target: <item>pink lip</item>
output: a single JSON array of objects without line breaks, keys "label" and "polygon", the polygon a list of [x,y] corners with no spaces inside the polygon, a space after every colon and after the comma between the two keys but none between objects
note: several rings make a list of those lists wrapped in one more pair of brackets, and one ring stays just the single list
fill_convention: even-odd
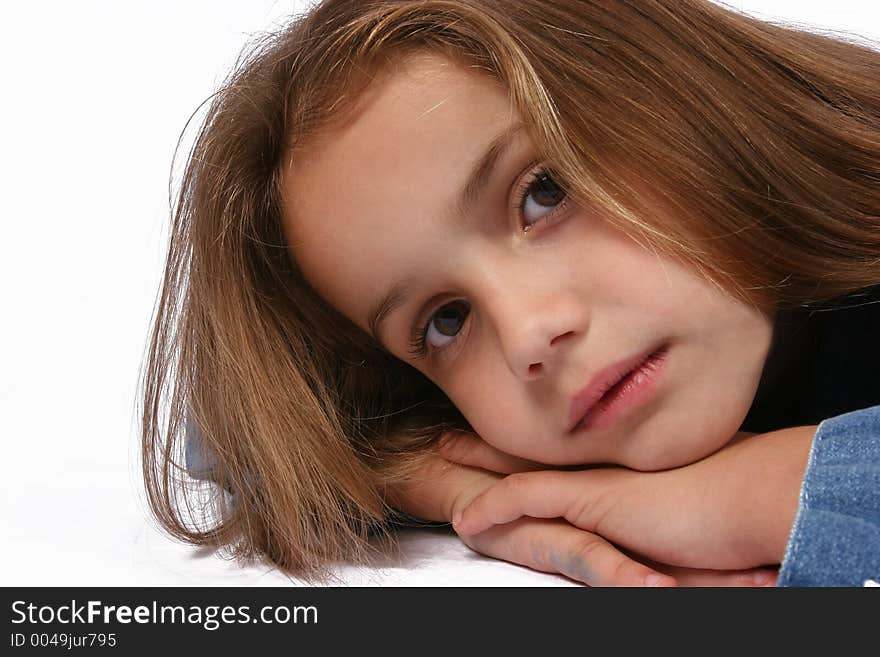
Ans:
[{"label": "pink lip", "polygon": [[662,345],[655,345],[650,349],[637,355],[618,362],[600,371],[593,376],[588,385],[575,396],[570,407],[569,420],[569,433],[574,433],[588,413],[592,411],[603,395],[633,371],[638,368],[661,351],[665,352],[666,348]]}]

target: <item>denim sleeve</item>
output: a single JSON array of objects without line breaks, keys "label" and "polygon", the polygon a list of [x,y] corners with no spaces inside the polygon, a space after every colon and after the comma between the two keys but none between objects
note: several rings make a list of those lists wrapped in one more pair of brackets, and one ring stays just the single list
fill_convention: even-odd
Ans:
[{"label": "denim sleeve", "polygon": [[875,586],[880,579],[880,405],[825,419],[817,427],[799,497],[799,507],[780,570],[777,586]]}]

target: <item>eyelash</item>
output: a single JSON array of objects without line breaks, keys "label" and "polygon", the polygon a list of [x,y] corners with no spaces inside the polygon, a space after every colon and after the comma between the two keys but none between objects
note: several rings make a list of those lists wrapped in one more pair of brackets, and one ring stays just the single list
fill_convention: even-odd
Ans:
[{"label": "eyelash", "polygon": [[[558,184],[558,178],[552,170],[545,166],[540,166],[534,168],[519,184],[514,194],[511,209],[517,213],[518,217],[522,217],[531,188],[546,175]],[[435,310],[415,332],[410,342],[408,352],[413,358],[421,359],[427,356],[428,350],[426,335],[436,314]],[[567,195],[562,201],[549,212],[530,225],[523,227],[523,232],[528,232],[558,214],[567,205]],[[435,349],[445,349],[445,347]]]}]

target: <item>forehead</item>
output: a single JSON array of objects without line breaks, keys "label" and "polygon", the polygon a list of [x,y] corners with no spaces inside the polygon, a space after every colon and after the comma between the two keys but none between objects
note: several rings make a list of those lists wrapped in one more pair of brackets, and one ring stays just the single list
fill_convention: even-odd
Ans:
[{"label": "forehead", "polygon": [[422,54],[387,67],[364,92],[354,111],[346,116],[346,120],[325,130],[291,155],[282,173],[283,221],[291,253],[315,291],[364,329],[367,308],[379,293],[412,268],[414,248],[437,240],[425,232],[445,224],[443,212],[452,205],[470,167],[492,138],[516,119],[505,89],[489,76],[439,56]]}]

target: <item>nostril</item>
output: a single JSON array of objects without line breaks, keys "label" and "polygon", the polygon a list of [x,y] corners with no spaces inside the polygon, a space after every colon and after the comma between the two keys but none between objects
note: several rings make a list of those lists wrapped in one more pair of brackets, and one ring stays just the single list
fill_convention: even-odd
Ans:
[{"label": "nostril", "polygon": [[542,365],[541,363],[535,363],[530,365],[528,371],[530,375],[533,375],[538,373],[541,371]]},{"label": "nostril", "polygon": [[552,339],[550,345],[552,346],[558,341],[574,333],[574,331],[570,331],[555,337],[555,338]]}]

